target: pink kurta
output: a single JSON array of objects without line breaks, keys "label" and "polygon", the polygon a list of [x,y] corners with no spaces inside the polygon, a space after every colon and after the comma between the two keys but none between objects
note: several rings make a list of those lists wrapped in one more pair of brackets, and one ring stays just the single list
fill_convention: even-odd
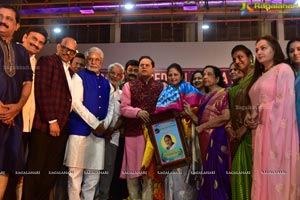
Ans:
[{"label": "pink kurta", "polygon": [[[140,171],[142,166],[141,166],[143,158],[145,146],[145,140],[143,135],[139,135],[141,136],[133,137],[125,137],[125,144],[123,158],[122,166],[120,176],[120,178],[126,179],[126,175],[130,179],[142,176],[143,175]],[[129,83],[126,83],[123,88],[122,96],[121,101],[121,110],[123,115],[127,117],[135,118],[137,114],[141,109],[139,108],[128,106],[131,105],[131,96]]]},{"label": "pink kurta", "polygon": [[259,124],[256,129],[252,131],[253,137],[253,178],[251,200],[299,200],[300,197],[296,197],[297,189],[299,192],[299,187],[297,183],[300,179],[297,174],[299,158],[299,152],[297,126],[295,107],[295,100],[294,83],[295,77],[293,72],[289,66],[283,63],[273,67],[259,78],[252,87],[249,92],[250,99],[253,106],[258,106],[258,113]]}]

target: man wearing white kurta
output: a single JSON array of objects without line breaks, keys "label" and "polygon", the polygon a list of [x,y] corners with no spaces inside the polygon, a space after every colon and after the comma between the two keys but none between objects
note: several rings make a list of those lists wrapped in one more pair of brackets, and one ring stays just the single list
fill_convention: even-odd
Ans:
[{"label": "man wearing white kurta", "polygon": [[100,178],[100,170],[104,170],[105,139],[102,137],[104,132],[108,127],[112,120],[114,104],[113,99],[114,90],[110,83],[100,73],[104,55],[102,51],[96,47],[91,47],[85,54],[87,62],[86,69],[75,74],[72,79],[72,101],[73,111],[70,116],[70,134],[66,150],[65,159],[65,165],[69,167],[68,189],[69,199],[76,200],[84,199],[87,200],[92,200],[94,196],[96,186]]},{"label": "man wearing white kurta", "polygon": [[121,115],[120,106],[122,90],[119,89],[119,85],[123,78],[124,74],[124,67],[118,63],[114,63],[110,65],[109,64],[107,78],[114,87],[114,110],[112,122],[109,127],[106,131],[105,156],[105,169],[108,173],[102,175],[99,184],[99,196],[98,196],[100,200],[108,200],[109,196],[110,188],[114,172],[115,164],[119,142],[120,133],[119,128],[121,127],[123,119]]}]

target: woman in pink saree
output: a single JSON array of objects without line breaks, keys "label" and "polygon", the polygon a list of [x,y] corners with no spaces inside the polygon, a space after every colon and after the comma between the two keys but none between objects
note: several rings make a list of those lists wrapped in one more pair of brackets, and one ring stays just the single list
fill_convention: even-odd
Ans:
[{"label": "woman in pink saree", "polygon": [[252,128],[253,154],[252,189],[251,196],[251,200],[296,200],[300,199],[299,194],[300,189],[296,182],[300,180],[298,175],[299,171],[298,165],[299,159],[299,152],[297,126],[295,107],[295,98],[294,85],[295,77],[291,67],[284,63],[284,55],[278,42],[273,36],[264,36],[256,41],[256,54],[255,69],[253,77],[250,83],[250,89],[249,94],[252,106],[251,113],[246,116],[245,121],[245,125]]}]

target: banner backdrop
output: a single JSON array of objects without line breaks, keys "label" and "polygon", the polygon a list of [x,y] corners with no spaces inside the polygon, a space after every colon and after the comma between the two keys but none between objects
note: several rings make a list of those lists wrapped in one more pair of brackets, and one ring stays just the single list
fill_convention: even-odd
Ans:
[{"label": "banner backdrop", "polygon": [[[156,67],[154,75],[154,79],[157,80],[167,80],[167,76],[166,69],[160,69]],[[186,82],[190,82],[191,77],[193,72],[197,70],[203,70],[200,68],[183,68],[184,76],[184,78]],[[218,68],[222,71],[225,83],[229,86],[231,86],[232,82],[229,75],[229,68]],[[107,69],[105,68],[101,70],[102,74],[106,77],[107,71]]]},{"label": "banner backdrop", "polygon": [[[160,80],[162,79],[167,80],[167,76],[166,69],[155,69],[154,78],[156,80]],[[197,70],[201,70],[203,69],[195,68],[183,68],[184,74],[184,78],[186,82],[190,82],[191,78],[193,72]],[[218,68],[222,71],[225,83],[229,86],[233,83],[232,82],[229,75],[229,68]]]}]

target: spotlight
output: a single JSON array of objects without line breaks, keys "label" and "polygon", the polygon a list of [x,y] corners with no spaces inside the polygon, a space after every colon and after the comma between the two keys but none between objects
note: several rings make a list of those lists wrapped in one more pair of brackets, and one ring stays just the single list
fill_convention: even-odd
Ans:
[{"label": "spotlight", "polygon": [[203,30],[205,30],[209,29],[209,25],[205,24],[203,24],[202,27]]},{"label": "spotlight", "polygon": [[61,28],[56,27],[56,28],[53,29],[53,32],[57,34],[61,33]]},{"label": "spotlight", "polygon": [[134,8],[134,5],[131,3],[126,3],[124,6],[125,9],[130,10]]}]

